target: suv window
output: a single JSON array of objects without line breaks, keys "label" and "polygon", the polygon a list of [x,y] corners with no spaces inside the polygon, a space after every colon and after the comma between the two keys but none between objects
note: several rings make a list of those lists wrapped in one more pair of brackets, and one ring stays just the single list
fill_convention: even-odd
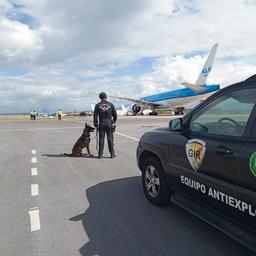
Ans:
[{"label": "suv window", "polygon": [[192,116],[189,127],[190,131],[211,134],[225,135],[236,136],[242,136],[251,112],[253,108],[256,101],[256,88],[251,89],[244,89],[228,93],[212,101],[193,116]]}]

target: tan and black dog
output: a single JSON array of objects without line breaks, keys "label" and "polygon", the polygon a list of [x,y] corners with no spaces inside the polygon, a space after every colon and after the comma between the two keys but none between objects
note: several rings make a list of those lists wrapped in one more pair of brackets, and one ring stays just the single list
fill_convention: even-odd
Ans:
[{"label": "tan and black dog", "polygon": [[79,138],[74,145],[72,149],[72,154],[63,153],[65,154],[63,155],[77,157],[81,157],[83,156],[82,152],[83,148],[86,148],[89,155],[91,158],[93,155],[92,153],[91,155],[90,146],[90,133],[94,131],[96,129],[92,127],[89,124],[85,123],[85,127],[82,134]]}]

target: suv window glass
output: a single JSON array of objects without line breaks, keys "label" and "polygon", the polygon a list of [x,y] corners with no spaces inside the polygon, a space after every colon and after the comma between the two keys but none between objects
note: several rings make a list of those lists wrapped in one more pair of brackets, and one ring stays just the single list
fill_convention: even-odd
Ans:
[{"label": "suv window glass", "polygon": [[228,93],[216,99],[210,103],[193,116],[190,122],[189,129],[194,132],[223,135],[238,136],[242,136],[251,112],[253,108],[256,101],[256,88],[251,89],[247,89],[239,90],[234,92]]}]

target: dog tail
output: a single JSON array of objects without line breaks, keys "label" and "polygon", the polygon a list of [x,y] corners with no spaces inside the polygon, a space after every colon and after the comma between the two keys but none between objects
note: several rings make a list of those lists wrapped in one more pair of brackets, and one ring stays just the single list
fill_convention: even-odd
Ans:
[{"label": "dog tail", "polygon": [[72,156],[72,154],[64,153],[65,156]]}]

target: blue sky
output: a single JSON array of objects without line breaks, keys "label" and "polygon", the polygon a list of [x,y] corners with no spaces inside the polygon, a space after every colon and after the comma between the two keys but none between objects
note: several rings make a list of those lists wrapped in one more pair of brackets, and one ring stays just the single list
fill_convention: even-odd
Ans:
[{"label": "blue sky", "polygon": [[220,83],[222,87],[244,79],[256,73],[255,64],[256,49],[255,45],[256,33],[255,23],[256,3],[252,0],[217,1],[145,0],[138,1],[132,0],[120,0],[117,5],[115,0],[102,1],[94,0],[83,1],[79,0],[68,1],[18,0],[13,1],[2,0],[0,4],[0,97],[3,99],[0,106],[0,113],[13,112],[25,112],[30,109],[55,111],[58,107],[66,111],[89,109],[91,103],[96,103],[98,98],[87,93],[103,91],[118,96],[137,97],[179,88],[182,81],[195,82],[199,72],[213,44],[218,43],[219,45],[214,66],[208,80],[209,83]]},{"label": "blue sky", "polygon": [[18,68],[18,67],[16,68],[11,68],[6,70],[5,73],[6,76],[14,77],[21,76],[27,73],[28,71],[22,68]]},{"label": "blue sky", "polygon": [[[145,57],[141,58],[134,62],[124,66],[120,63],[102,63],[97,66],[101,69],[103,69],[112,64],[113,64],[114,68],[110,71],[109,77],[118,77],[131,76],[135,78],[138,78],[144,74],[147,74],[152,72],[153,70],[152,63],[154,63],[158,58],[159,60],[159,56],[155,57]],[[100,76],[89,76],[87,77],[81,77],[79,78],[83,81],[96,80],[100,78]]]},{"label": "blue sky", "polygon": [[38,20],[29,14],[27,13],[25,13],[26,7],[26,5],[24,4],[20,4],[9,1],[10,2],[12,7],[7,10],[4,14],[5,17],[10,20],[19,22],[23,24],[28,25],[30,29],[34,29],[40,26]]},{"label": "blue sky", "polygon": [[153,71],[152,64],[158,57],[145,57],[141,58],[134,63],[130,63],[129,65],[118,68],[114,70],[113,76],[133,76],[136,78],[137,78],[143,74],[147,73],[151,73]]}]

